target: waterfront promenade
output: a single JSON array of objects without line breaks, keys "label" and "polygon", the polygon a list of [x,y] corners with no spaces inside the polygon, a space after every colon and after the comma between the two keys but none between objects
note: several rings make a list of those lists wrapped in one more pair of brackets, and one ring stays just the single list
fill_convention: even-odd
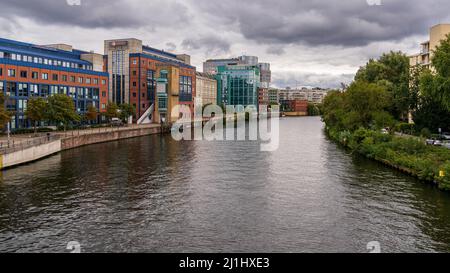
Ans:
[{"label": "waterfront promenade", "polygon": [[136,125],[135,124],[122,127],[108,127],[60,132],[42,133],[36,134],[12,135],[9,140],[9,145],[7,136],[0,137],[0,169],[10,167],[34,161],[61,151],[87,145],[124,139],[160,133],[161,129],[159,124]]}]

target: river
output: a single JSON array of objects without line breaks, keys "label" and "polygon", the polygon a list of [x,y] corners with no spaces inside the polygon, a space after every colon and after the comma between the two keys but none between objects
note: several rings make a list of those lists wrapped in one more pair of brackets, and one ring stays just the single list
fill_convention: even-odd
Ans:
[{"label": "river", "polygon": [[367,252],[367,242],[378,241],[383,252],[450,252],[450,195],[396,171],[350,153],[326,138],[320,118],[287,118],[280,121],[280,148],[274,152],[261,152],[259,142],[176,142],[169,136],[150,136],[89,146],[67,151],[34,163],[3,171],[0,180],[0,252],[67,252],[66,247],[69,241],[79,241],[84,252]]}]

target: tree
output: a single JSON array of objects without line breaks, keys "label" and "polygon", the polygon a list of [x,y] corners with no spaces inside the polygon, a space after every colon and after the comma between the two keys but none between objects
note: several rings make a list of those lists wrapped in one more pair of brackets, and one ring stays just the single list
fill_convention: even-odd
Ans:
[{"label": "tree", "polygon": [[3,93],[1,91],[0,93],[0,126],[3,128],[11,119],[12,113],[6,109],[5,104],[5,97]]},{"label": "tree", "polygon": [[85,119],[89,121],[89,122],[96,121],[98,117],[98,110],[94,105],[90,104],[88,107],[87,111],[85,115]]},{"label": "tree", "polygon": [[58,124],[63,124],[64,128],[64,132],[66,129],[68,124],[72,122],[80,121],[81,117],[77,114],[75,110],[75,106],[73,100],[69,96],[62,94],[57,94],[48,98],[47,117],[48,121],[54,122]]},{"label": "tree", "polygon": [[129,104],[121,104],[119,107],[119,113],[120,111],[119,117],[123,120],[121,121],[127,122],[128,118],[131,116],[137,115],[136,114],[136,110],[134,106]]},{"label": "tree", "polygon": [[423,71],[420,76],[420,90],[417,109],[414,113],[414,119],[417,129],[429,128],[432,132],[437,132],[438,128],[442,128],[443,130],[450,131],[450,35],[447,35],[446,39],[442,40],[439,46],[435,49],[432,61],[433,66],[435,69],[435,73],[429,70]]},{"label": "tree", "polygon": [[362,81],[354,81],[345,93],[335,92],[330,92],[325,99],[322,108],[324,121],[327,125],[340,131],[345,130],[354,131],[360,128],[380,128],[390,126],[394,123],[394,119],[386,110],[389,105],[389,95],[385,87],[375,84]]},{"label": "tree", "polygon": [[26,117],[31,121],[33,122],[34,132],[35,135],[37,132],[37,123],[42,121],[45,120],[46,116],[47,106],[47,102],[42,98],[33,98],[28,101],[27,108],[25,112]]},{"label": "tree", "polygon": [[387,90],[390,97],[390,104],[387,110],[396,118],[405,120],[410,109],[410,105],[412,100],[409,88],[410,80],[410,71],[409,60],[407,56],[400,52],[391,52],[389,53],[385,53],[377,60],[371,59],[365,66],[360,68],[355,77],[355,81],[364,81],[384,86]]},{"label": "tree", "polygon": [[117,118],[119,115],[119,108],[117,104],[113,102],[109,102],[107,106],[106,113],[106,117],[110,119],[111,120],[113,118]]}]

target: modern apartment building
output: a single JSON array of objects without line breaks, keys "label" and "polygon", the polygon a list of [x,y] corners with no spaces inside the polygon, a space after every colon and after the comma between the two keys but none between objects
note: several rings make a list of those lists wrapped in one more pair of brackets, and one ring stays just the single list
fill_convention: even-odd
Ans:
[{"label": "modern apartment building", "polygon": [[202,100],[201,101],[203,105],[212,104],[216,104],[217,102],[217,81],[213,75],[205,73],[197,72],[196,75],[196,98],[200,100]]},{"label": "modern apartment building", "polygon": [[278,95],[279,101],[291,101],[296,100],[307,101],[311,103],[315,103],[318,104],[322,103],[324,99],[328,93],[328,90],[326,90],[318,88],[310,89],[306,88],[298,89],[290,89],[286,88],[288,89],[280,90],[278,91]]},{"label": "modern apartment building", "polygon": [[[190,55],[182,54],[177,55],[143,45],[142,41],[134,38],[126,39],[110,40],[104,41],[106,65],[109,76],[110,86],[109,99],[119,104],[125,103],[129,103],[135,106],[137,113],[136,120],[140,120],[145,115],[152,117],[156,117],[153,112],[158,110],[155,106],[156,96],[157,79],[161,76],[161,71],[165,71],[164,75],[168,80],[168,112],[171,113],[173,108],[177,105],[188,105],[193,110],[193,99],[196,93],[196,68],[190,64]],[[151,120],[149,121],[159,122],[159,120]],[[175,120],[174,116],[171,121]]]},{"label": "modern apartment building", "polygon": [[279,90],[277,89],[271,88],[268,90],[269,104],[279,104],[280,102]]},{"label": "modern apartment building", "polygon": [[431,27],[429,34],[429,40],[421,43],[421,49],[420,53],[410,56],[410,63],[411,67],[418,65],[421,65],[427,68],[432,69],[431,62],[434,50],[440,45],[440,41],[446,38],[446,35],[450,34],[450,24],[439,24]]},{"label": "modern apartment building", "polygon": [[217,94],[218,105],[238,105],[247,106],[251,105],[258,106],[258,89],[260,86],[260,72],[258,66],[235,65],[219,66],[218,68],[218,72],[216,76],[218,87],[218,96]]},{"label": "modern apartment building", "polygon": [[42,45],[37,45],[4,39],[0,39],[0,90],[7,98],[7,109],[14,113],[10,123],[10,129],[26,128],[31,125],[24,115],[29,98],[40,97],[46,98],[55,94],[65,94],[72,97],[77,111],[81,114],[85,112],[90,105],[97,107],[101,112],[105,112],[108,99],[108,73],[103,72],[103,56],[95,53],[78,50],[69,45],[62,44]]}]

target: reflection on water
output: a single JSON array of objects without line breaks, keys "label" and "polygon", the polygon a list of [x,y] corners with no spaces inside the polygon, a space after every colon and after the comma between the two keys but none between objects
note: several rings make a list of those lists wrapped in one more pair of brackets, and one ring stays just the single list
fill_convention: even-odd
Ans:
[{"label": "reflection on water", "polygon": [[322,129],[323,125],[318,118],[294,118],[281,120],[281,138],[280,149],[273,153],[262,153],[258,142],[175,142],[169,137],[152,136],[90,146],[68,151],[38,162],[3,172],[0,181],[0,252],[64,252],[68,241],[80,241],[83,252],[318,252],[366,252],[366,244],[371,241],[380,241],[383,252],[450,252],[450,195],[373,162],[349,154],[325,138]]}]

